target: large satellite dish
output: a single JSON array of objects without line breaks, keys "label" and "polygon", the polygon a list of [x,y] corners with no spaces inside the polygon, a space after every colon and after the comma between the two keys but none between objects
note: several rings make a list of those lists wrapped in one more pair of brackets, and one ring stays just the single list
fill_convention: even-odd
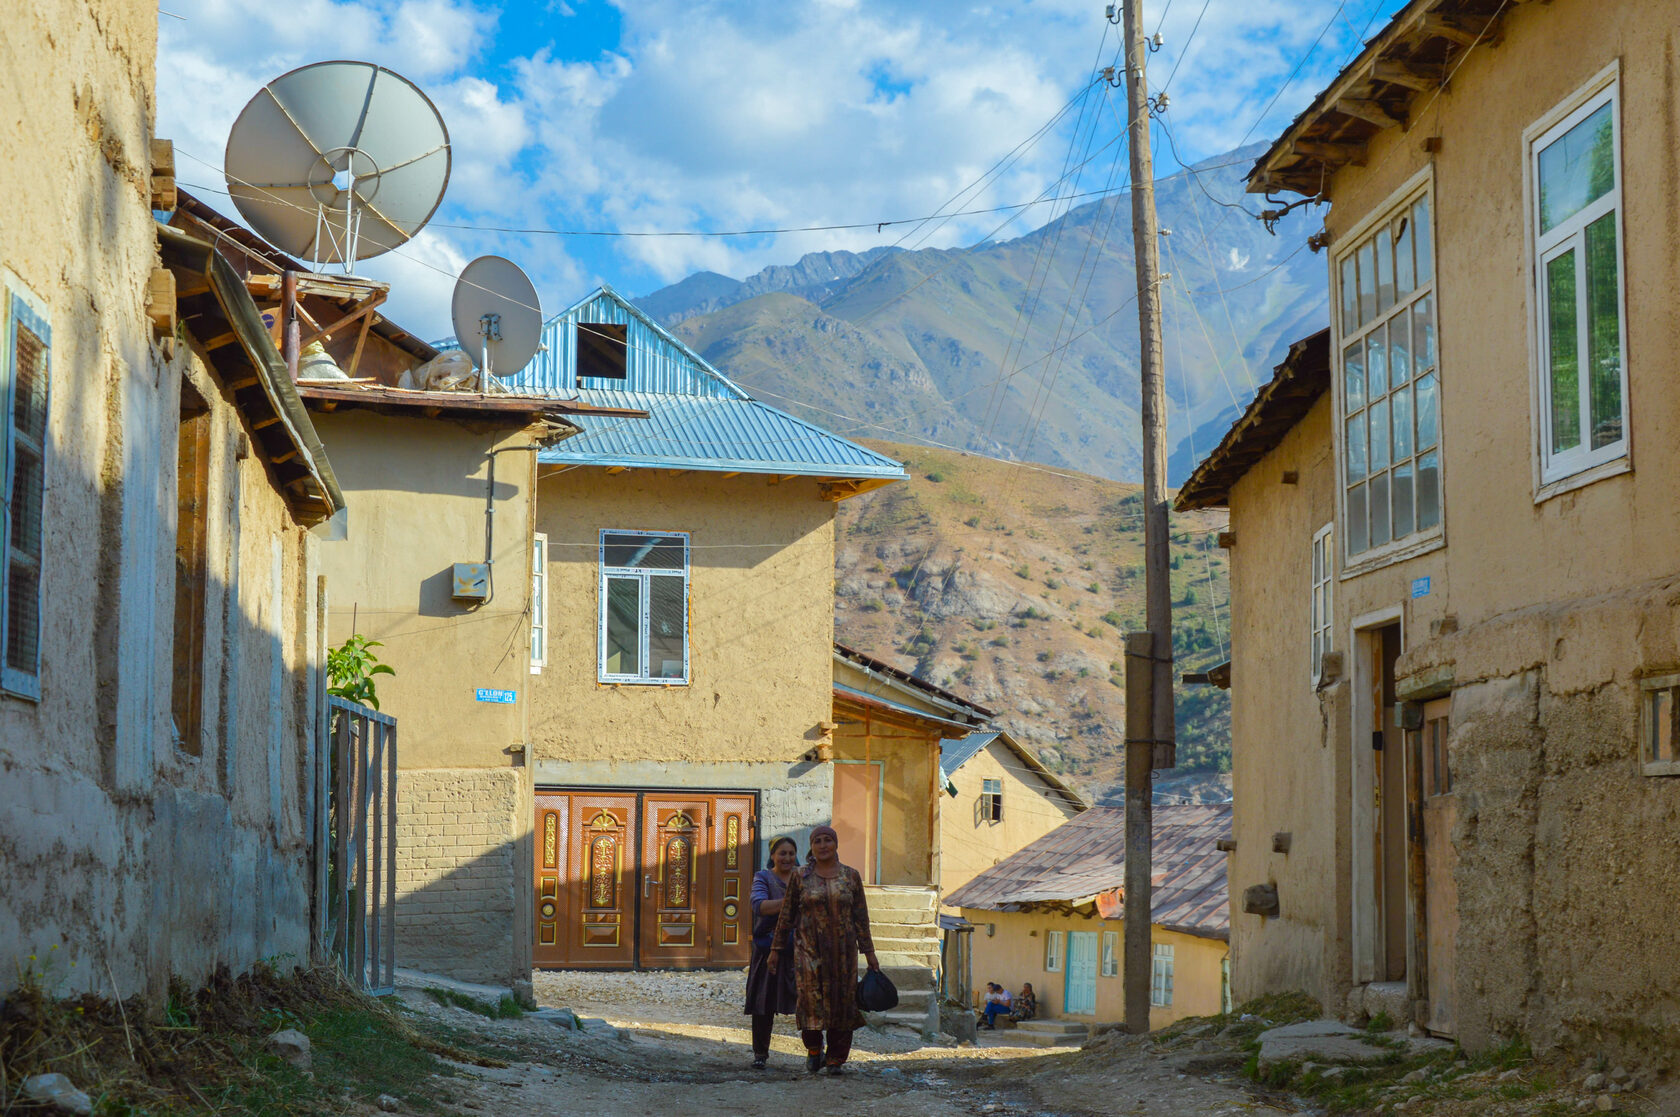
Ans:
[{"label": "large satellite dish", "polygon": [[245,107],[230,132],[224,163],[229,193],[248,225],[280,250],[315,263],[341,263],[347,272],[353,263],[392,250],[413,237],[435,213],[448,181],[452,161],[447,128],[432,102],[415,85],[389,69],[361,61],[326,61],[296,69],[267,84]]},{"label": "large satellite dish", "polygon": [[523,369],[537,352],[543,323],[536,289],[522,269],[503,257],[487,255],[470,262],[458,278],[452,297],[452,322],[457,342],[482,372],[509,376]]}]

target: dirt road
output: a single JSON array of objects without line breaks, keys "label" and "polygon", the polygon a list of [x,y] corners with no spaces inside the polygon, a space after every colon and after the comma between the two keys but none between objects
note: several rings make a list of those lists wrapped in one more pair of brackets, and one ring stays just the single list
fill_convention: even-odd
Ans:
[{"label": "dirt road", "polygon": [[1222,1117],[1281,1110],[1246,1093],[1234,1076],[1224,1081],[1183,1074],[1178,1065],[1131,1041],[1107,1044],[1100,1050],[1054,1052],[1010,1045],[1010,1033],[985,1034],[981,1047],[936,1047],[897,1029],[858,1032],[849,1074],[839,1079],[805,1074],[801,1047],[790,1021],[780,1022],[767,1071],[752,1071],[746,1018],[740,1014],[741,976],[734,974],[538,974],[538,1004],[605,1022],[572,1031],[539,1016],[489,1021],[462,1008],[443,1006],[413,985],[399,990],[405,1004],[444,1025],[479,1035],[518,1058],[509,1068],[455,1067],[456,1075],[437,1079],[436,1103],[443,1112],[507,1115],[594,1114],[634,1117],[717,1114],[745,1117],[838,1117],[855,1114],[915,1117],[1095,1117],[1099,1115],[1176,1115]]}]

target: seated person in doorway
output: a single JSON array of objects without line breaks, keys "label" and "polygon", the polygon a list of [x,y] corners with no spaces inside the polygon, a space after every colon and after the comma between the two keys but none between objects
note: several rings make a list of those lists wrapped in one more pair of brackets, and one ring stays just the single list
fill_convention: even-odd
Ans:
[{"label": "seated person in doorway", "polygon": [[1011,994],[1002,986],[996,983],[988,983],[988,991],[983,1011],[984,1026],[990,1030],[995,1030],[995,1018],[999,1015],[1008,1015],[1012,1002]]},{"label": "seated person in doorway", "polygon": [[1013,1005],[1009,1012],[1010,1019],[1017,1022],[1025,1021],[1034,1019],[1036,1015],[1036,996],[1031,983],[1025,982],[1021,991],[1014,999]]}]

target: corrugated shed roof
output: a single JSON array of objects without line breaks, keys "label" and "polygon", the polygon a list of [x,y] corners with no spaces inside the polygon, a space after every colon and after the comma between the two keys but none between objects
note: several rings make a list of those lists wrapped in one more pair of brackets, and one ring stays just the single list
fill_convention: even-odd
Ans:
[{"label": "corrugated shed roof", "polygon": [[940,752],[940,769],[942,777],[947,780],[965,763],[976,755],[1000,736],[1002,731],[976,733],[960,738],[942,740]]},{"label": "corrugated shed roof", "polygon": [[[648,419],[635,421],[576,417],[583,432],[538,455],[543,463],[783,474],[886,483],[908,477],[900,463],[755,399],[609,287],[603,287],[549,320],[542,331],[543,348],[534,361],[508,382],[516,391],[551,395],[597,405],[647,411]],[[619,325],[625,328],[625,374],[622,379],[577,376],[577,327],[592,324]]]},{"label": "corrugated shed roof", "polygon": [[940,767],[941,780],[953,796],[957,793],[951,783],[952,777],[964,764],[995,742],[999,741],[1026,765],[1042,781],[1078,810],[1088,809],[1089,805],[1082,797],[1047,768],[1031,750],[1017,741],[1005,730],[974,733],[962,738],[941,740]]},{"label": "corrugated shed roof", "polygon": [[[1106,893],[1120,893],[1124,885],[1124,809],[1099,807],[1087,810],[979,875],[944,898],[944,905],[965,909],[1020,910],[1033,905],[1083,903]],[[1229,938],[1229,918],[1226,856],[1215,843],[1231,834],[1231,806],[1221,805],[1161,805],[1153,808],[1153,863],[1152,922],[1173,931],[1213,938]]]}]

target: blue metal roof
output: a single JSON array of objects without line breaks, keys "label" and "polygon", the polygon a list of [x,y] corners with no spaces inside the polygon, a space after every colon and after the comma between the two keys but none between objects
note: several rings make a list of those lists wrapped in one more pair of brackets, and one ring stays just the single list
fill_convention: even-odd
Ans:
[{"label": "blue metal roof", "polygon": [[[538,454],[543,463],[702,470],[886,481],[908,477],[900,463],[755,399],[609,287],[603,287],[546,322],[542,334],[543,347],[531,364],[508,380],[513,390],[647,411],[648,419],[572,416],[582,431]],[[577,324],[616,324],[626,327],[625,378],[577,377]]]},{"label": "blue metal roof", "polygon": [[961,738],[942,740],[940,744],[940,771],[943,781],[948,782],[960,767],[1001,736],[999,730],[969,734]]}]

